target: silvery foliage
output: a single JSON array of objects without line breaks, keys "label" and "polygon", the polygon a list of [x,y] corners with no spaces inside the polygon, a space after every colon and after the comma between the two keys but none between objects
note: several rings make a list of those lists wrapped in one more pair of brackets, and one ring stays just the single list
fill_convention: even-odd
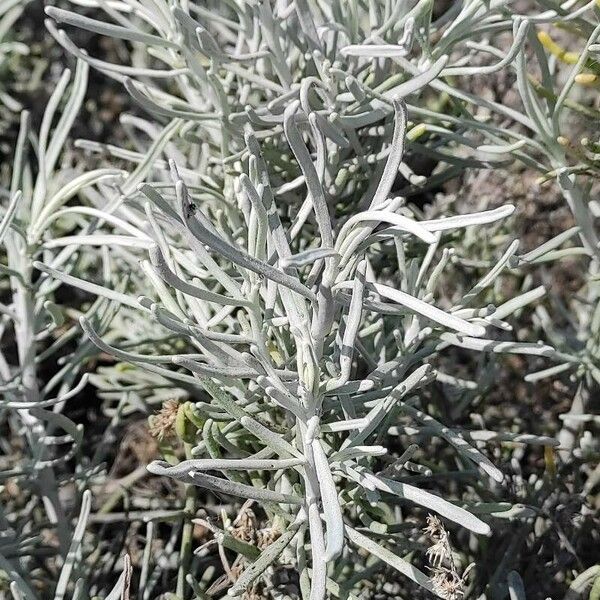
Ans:
[{"label": "silvery foliage", "polygon": [[[66,403],[80,393],[87,384],[88,374],[81,374],[85,359],[98,353],[95,346],[82,335],[76,324],[68,323],[64,310],[53,301],[61,284],[58,280],[40,279],[33,260],[40,259],[58,265],[75,261],[76,247],[52,249],[46,240],[61,236],[65,225],[60,218],[75,210],[64,207],[76,196],[94,191],[96,187],[121,175],[119,169],[103,168],[83,172],[79,169],[63,167],[60,163],[65,141],[83,100],[87,85],[88,65],[80,61],[74,74],[67,70],[62,74],[48,103],[38,132],[32,132],[30,115],[26,110],[21,113],[20,128],[14,151],[14,159],[8,186],[2,190],[6,198],[0,226],[0,242],[5,263],[0,264],[4,287],[10,298],[10,303],[0,305],[0,337],[3,346],[0,352],[1,407],[18,431],[23,432],[25,458],[14,468],[3,468],[0,477],[3,482],[14,477],[40,499],[48,523],[55,529],[61,555],[67,557],[74,540],[60,492],[66,467],[79,453],[83,439],[83,426],[60,414]],[[15,597],[36,598],[36,593],[15,566],[41,544],[40,532],[29,529],[29,524],[0,509],[3,533],[0,545],[0,568],[8,574]],[[105,298],[98,298],[85,313],[102,332],[117,307]],[[78,490],[87,487],[91,473],[83,469],[75,473],[74,480]],[[76,557],[72,556],[64,562],[65,586]],[[40,385],[43,369],[55,369],[50,378]],[[90,222],[84,226],[88,233],[93,232],[97,224]],[[85,262],[79,261],[81,272],[86,270]]]},{"label": "silvery foliage", "polygon": [[[422,411],[420,390],[435,379],[459,387],[473,384],[432,368],[434,358],[452,346],[483,353],[515,353],[553,358],[580,369],[591,361],[543,344],[497,341],[497,331],[511,330],[506,318],[544,295],[544,288],[529,289],[499,307],[480,300],[507,267],[543,260],[578,233],[586,254],[597,255],[597,240],[580,175],[595,166],[593,156],[574,167],[558,139],[570,91],[599,34],[589,23],[594,1],[577,8],[574,2],[534,15],[517,15],[502,2],[454,4],[440,18],[433,18],[431,0],[414,3],[262,2],[188,3],[80,0],[71,11],[48,7],[48,30],[78,61],[76,80],[56,132],[59,142],[47,142],[52,118],[67,85],[67,73],[52,98],[37,144],[39,177],[30,191],[18,165],[2,224],[11,270],[19,259],[26,275],[25,283],[12,273],[17,313],[4,315],[23,325],[22,346],[30,349],[46,314],[61,320],[48,295],[61,282],[98,296],[98,303],[79,320],[86,336],[84,354],[68,356],[57,398],[25,398],[58,407],[77,391],[76,371],[90,344],[137,368],[100,370],[93,378],[108,399],[136,398],[138,405],[179,394],[194,399],[194,419],[203,424],[190,459],[176,465],[161,461],[150,464],[150,471],[219,493],[258,500],[287,532],[261,555],[229,591],[236,597],[286,551],[299,569],[302,596],[316,599],[340,592],[334,574],[337,560],[363,561],[353,550],[361,548],[432,592],[430,577],[396,553],[374,507],[385,500],[398,510],[398,499],[431,510],[481,536],[491,533],[485,514],[497,511],[499,504],[460,505],[401,480],[404,466],[429,471],[410,462],[415,446],[397,454],[391,448],[396,436],[441,437],[455,449],[463,471],[473,465],[487,485],[497,489],[504,476],[476,445],[490,433],[454,429]],[[472,214],[425,220],[404,198],[433,188],[469,168],[501,168],[516,159],[558,181],[579,227],[528,255],[518,256],[518,241],[509,242],[496,265],[451,305],[439,300],[436,285],[452,257],[452,237],[466,227],[494,227],[514,211],[512,205]],[[132,143],[127,149],[80,140],[77,147],[131,167],[127,172],[107,169],[84,174],[47,199],[53,169],[69,125],[75,117],[88,65],[118,80],[152,120],[123,116]],[[590,34],[582,57],[561,89],[554,91],[554,68],[534,34],[537,25],[571,20]],[[451,78],[484,76],[513,68],[525,110],[518,111],[453,87]],[[67,33],[71,26],[132,43],[131,64],[109,64],[76,47]],[[7,386],[31,391],[35,361],[29,352],[16,371],[4,374]],[[41,428],[31,447],[50,489],[54,489]],[[541,101],[527,70],[527,47],[541,63],[545,99]],[[72,427],[56,409],[51,417],[19,413],[36,427]],[[410,164],[422,156],[440,162],[429,178],[416,175]],[[77,550],[90,509],[90,496],[86,492],[72,543]],[[75,236],[51,229],[60,217],[74,217],[82,226]],[[552,445],[546,438],[497,432],[491,438]],[[433,93],[460,105],[460,118],[436,109]],[[67,561],[56,592],[64,596],[74,559]],[[36,597],[24,581],[15,579],[14,596]],[[506,52],[491,45],[505,31],[514,39]],[[102,283],[92,282],[91,257],[100,257]],[[176,340],[169,355],[147,349],[165,340]],[[78,193],[86,205],[65,205]],[[493,56],[488,67],[475,64],[485,55]],[[80,430],[67,430],[73,439],[80,440]],[[47,509],[55,521],[59,504]],[[25,216],[12,222],[20,206]]]}]

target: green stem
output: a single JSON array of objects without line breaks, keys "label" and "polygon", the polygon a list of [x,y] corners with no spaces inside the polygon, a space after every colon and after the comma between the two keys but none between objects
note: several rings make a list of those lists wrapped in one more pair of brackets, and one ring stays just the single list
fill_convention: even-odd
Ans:
[{"label": "green stem", "polygon": [[[192,485],[186,485],[185,492],[184,521],[180,550],[180,556],[177,580],[176,594],[179,599],[185,600],[186,584],[186,576],[190,568],[192,557],[192,537],[194,525],[191,520],[195,516],[196,506],[196,487]],[[185,449],[186,459],[192,458],[192,445],[185,443]]]},{"label": "green stem", "polygon": [[[589,107],[569,98],[567,98],[564,103],[566,107],[583,115],[589,118],[596,119],[600,119],[600,111]],[[556,101],[558,97],[554,92],[546,88],[536,79],[532,76],[528,76],[529,81],[537,94],[542,97],[549,100]]]}]

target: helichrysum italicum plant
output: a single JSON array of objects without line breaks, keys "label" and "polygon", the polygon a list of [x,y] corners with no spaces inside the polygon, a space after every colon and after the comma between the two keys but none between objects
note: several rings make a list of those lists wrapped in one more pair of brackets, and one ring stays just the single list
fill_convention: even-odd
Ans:
[{"label": "helichrysum italicum plant", "polygon": [[[310,230],[314,235],[292,235],[295,221],[284,225],[258,139],[247,129],[248,172],[234,179],[235,202],[202,202],[171,160],[172,186],[143,184],[133,198],[136,206],[143,197],[149,228],[119,237],[118,244],[148,247],[148,260],[141,263],[156,296],[134,298],[73,277],[39,263],[35,266],[60,279],[146,312],[147,317],[188,341],[191,352],[178,354],[133,353],[104,342],[87,319],[81,318],[83,330],[100,349],[186,387],[196,397],[201,389],[208,395],[182,412],[199,433],[191,438],[190,458],[174,465],[161,461],[150,464],[150,471],[216,492],[259,501],[284,532],[230,587],[229,595],[240,595],[291,544],[297,557],[301,588],[311,598],[325,598],[330,564],[362,547],[431,591],[435,586],[427,575],[360,530],[369,524],[382,534],[393,524],[377,507],[386,497],[393,506],[400,500],[420,505],[483,536],[490,533],[489,525],[466,509],[397,478],[411,457],[390,451],[391,439],[411,431],[442,437],[491,481],[502,482],[502,473],[465,436],[428,415],[419,404],[419,390],[438,377],[428,361],[449,345],[477,351],[551,355],[553,350],[545,345],[494,341],[487,331],[503,325],[505,316],[541,295],[537,289],[501,306],[476,306],[477,298],[508,262],[506,258],[466,294],[460,304],[443,310],[435,305],[436,281],[450,255],[444,235],[465,226],[482,226],[512,214],[513,207],[428,221],[417,221],[400,197],[390,197],[393,174],[402,158],[407,112],[402,103],[395,103],[394,134],[384,170],[367,209],[337,220],[327,202],[316,165],[325,163],[324,148],[317,140],[314,163],[299,130],[299,108],[292,102],[284,117],[284,132],[307,183],[311,222],[296,231]],[[219,470],[225,477],[207,474]],[[322,135],[317,125],[311,134]],[[445,381],[453,374],[438,374]]]},{"label": "helichrysum italicum plant", "polygon": [[[7,423],[7,440],[20,435],[24,440],[23,456],[18,465],[6,468],[11,461],[4,462],[0,475],[2,482],[14,479],[15,512],[0,511],[4,531],[0,545],[0,568],[9,575],[14,597],[37,598],[34,590],[37,574],[27,579],[20,569],[35,570],[35,550],[41,547],[44,531],[53,541],[56,555],[62,556],[62,570],[56,590],[57,597],[64,595],[75,558],[69,552],[77,553],[83,532],[72,531],[62,492],[66,479],[75,486],[75,498],[85,488],[93,470],[84,464],[71,479],[68,465],[80,455],[84,428],[60,412],[65,404],[83,391],[89,376],[82,373],[86,359],[97,353],[94,346],[83,336],[69,312],[81,313],[76,302],[64,306],[54,303],[61,283],[40,276],[33,264],[37,258],[56,265],[76,264],[75,247],[54,246],[53,241],[70,226],[63,220],[73,213],[91,214],[86,207],[65,207],[74,197],[121,175],[118,169],[104,168],[82,173],[75,169],[61,166],[65,140],[81,106],[87,83],[88,65],[80,61],[74,74],[67,70],[62,73],[47,106],[38,132],[33,134],[29,112],[23,110],[11,169],[0,227],[2,290],[6,303],[1,304],[0,337],[2,344],[0,355],[1,407]],[[105,298],[97,298],[84,313],[103,331],[115,310]],[[45,369],[55,369],[44,383],[40,374]],[[94,230],[94,223],[86,225],[88,233]],[[89,490],[85,496],[89,511]]]},{"label": "helichrysum italicum plant", "polygon": [[[502,502],[504,474],[480,445],[489,440],[555,446],[551,438],[516,433],[460,429],[429,408],[428,391],[433,382],[460,390],[477,390],[478,382],[435,367],[454,347],[487,356],[506,353],[555,359],[559,365],[531,375],[533,379],[573,368],[588,379],[595,374],[593,341],[582,351],[508,339],[509,317],[543,298],[546,289],[526,284],[514,297],[493,305],[494,287],[505,270],[541,263],[577,234],[595,265],[599,246],[582,178],[597,169],[593,141],[572,153],[561,126],[565,108],[578,110],[568,95],[597,49],[595,2],[519,15],[503,2],[454,4],[439,16],[433,2],[193,2],[76,0],[72,11],[48,5],[47,27],[58,43],[78,58],[78,79],[62,118],[72,121],[88,65],[120,82],[149,119],[125,114],[120,120],[129,142],[123,147],[79,139],[75,147],[130,168],[91,170],[46,199],[47,152],[55,163],[61,144],[45,146],[49,123],[40,132],[39,186],[33,193],[24,267],[41,290],[64,282],[100,298],[80,319],[87,346],[67,358],[63,393],[68,396],[91,343],[120,364],[98,368],[91,377],[115,420],[141,408],[161,410],[149,420],[166,459],[150,463],[149,472],[185,483],[184,509],[150,516],[138,596],[152,598],[161,563],[151,561],[155,520],[184,523],[167,546],[177,555],[175,593],[179,597],[276,595],[275,565],[292,564],[298,581],[294,593],[309,600],[365,595],[376,570],[387,564],[421,587],[448,600],[461,597],[468,583],[468,565],[430,560],[431,572],[415,563],[417,517],[429,513],[432,544],[451,554],[447,526],[454,523],[478,536],[489,536],[494,519],[530,518],[532,510]],[[440,288],[465,228],[482,238],[512,215],[515,207],[502,199],[490,210],[430,219],[408,200],[425,198],[469,169],[503,168],[516,161],[556,179],[578,226],[530,253],[520,253],[518,240],[504,234],[497,260],[455,297],[445,297]],[[254,500],[265,510],[269,532],[257,547],[231,526],[202,521],[219,547],[225,582],[210,580],[211,544],[193,548],[194,521],[210,492],[220,499]],[[479,96],[456,83],[491,76],[506,68],[515,72],[523,111]],[[92,498],[85,492],[69,555],[55,591],[60,599],[74,585],[73,566],[85,570],[81,551]],[[130,64],[110,63],[76,46],[70,33],[75,28],[111,38]],[[569,23],[587,40],[578,54],[564,55],[539,31],[554,22]],[[434,438],[440,438],[456,452],[454,472],[427,456]],[[92,593],[128,597],[132,569],[127,558],[114,591],[94,583]],[[556,65],[546,54],[575,65],[563,87],[553,90]],[[13,585],[13,596],[35,597],[21,576]],[[71,231],[48,229],[59,217],[76,219]],[[32,299],[56,318],[57,309],[40,294]],[[527,70],[529,47],[538,63],[541,79]],[[481,485],[461,501],[464,477]],[[66,87],[66,78],[52,97],[49,120]],[[19,198],[18,183],[5,212],[8,221]],[[452,483],[452,496],[436,488],[440,479]],[[516,573],[509,580],[511,594],[521,581]],[[82,576],[72,593],[85,594]],[[433,164],[426,176],[420,174],[424,161]],[[225,549],[239,557],[230,566]],[[61,143],[67,130],[56,127]]]},{"label": "helichrysum italicum plant", "polygon": [[[192,354],[131,353],[103,341],[84,318],[81,327],[102,350],[209,396],[186,408],[200,436],[193,441],[189,458],[177,464],[154,462],[150,470],[213,491],[260,501],[285,532],[230,586],[229,595],[241,595],[289,546],[293,547],[303,596],[325,598],[335,560],[364,548],[432,592],[435,586],[430,577],[360,530],[365,524],[386,531],[391,524],[376,506],[388,497],[427,507],[479,534],[490,534],[489,525],[465,509],[397,478],[411,457],[390,452],[390,425],[395,436],[413,430],[443,437],[492,481],[501,482],[503,474],[466,438],[422,411],[416,393],[436,377],[461,383],[450,374],[436,374],[428,361],[451,344],[476,351],[552,354],[546,345],[497,342],[486,334],[513,311],[541,296],[544,289],[535,289],[501,307],[472,305],[509,262],[517,247],[512,243],[498,265],[471,288],[459,304],[442,309],[435,305],[436,282],[452,254],[444,239],[447,232],[474,225],[485,226],[513,213],[510,204],[488,212],[419,222],[402,197],[394,194],[399,171],[410,185],[424,185],[405,163],[405,145],[426,132],[422,124],[407,131],[410,110],[399,98],[417,93],[444,70],[449,56],[443,55],[413,79],[398,75],[395,85],[376,67],[368,78],[365,69],[379,53],[396,58],[407,56],[414,41],[417,13],[403,19],[404,39],[399,46],[356,45],[354,37],[330,40],[345,66],[327,58],[312,32],[310,12],[302,13],[303,42],[314,49],[288,62],[281,46],[291,44],[265,2],[252,8],[261,20],[255,22],[270,50],[241,43],[235,55],[221,50],[211,34],[180,7],[173,7],[162,39],[49,8],[47,13],[57,20],[161,47],[185,60],[169,73],[193,104],[170,103],[158,88],[144,90],[127,78],[124,86],[149,113],[172,120],[154,142],[164,148],[177,134],[200,145],[200,157],[170,150],[169,182],[151,181],[122,196],[130,210],[128,235],[110,234],[104,239],[127,248],[147,247],[149,255],[141,264],[148,279],[138,300],[64,275],[50,267],[37,265],[49,274],[142,311],[169,330],[188,340]],[[143,75],[136,70],[97,65],[116,74]],[[58,40],[74,50],[63,33],[54,30]],[[238,88],[246,78],[260,87]],[[293,77],[314,70],[293,87]],[[380,132],[367,129],[381,121]],[[220,470],[226,478],[205,473]]]}]

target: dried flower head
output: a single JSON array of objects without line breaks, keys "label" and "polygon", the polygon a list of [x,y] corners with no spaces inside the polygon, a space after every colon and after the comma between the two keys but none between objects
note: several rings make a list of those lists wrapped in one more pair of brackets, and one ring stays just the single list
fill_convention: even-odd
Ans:
[{"label": "dried flower head", "polygon": [[257,525],[258,526],[256,515],[250,507],[250,503],[245,503],[241,509],[238,515],[232,524],[231,533],[235,538],[253,544],[256,542]]},{"label": "dried flower head", "polygon": [[464,583],[462,578],[453,570],[444,568],[441,568],[436,571],[432,578],[434,590],[437,595],[445,600],[458,600],[464,596]]},{"label": "dried flower head", "polygon": [[179,406],[179,401],[175,399],[170,399],[163,402],[161,409],[157,413],[149,418],[149,426],[151,435],[160,441],[173,436],[175,431],[175,423]]},{"label": "dried flower head", "polygon": [[439,518],[433,515],[429,515],[427,519],[427,527],[422,531],[435,543],[426,550],[426,555],[429,561],[434,568],[439,568],[447,561],[452,562],[452,554],[449,541],[449,535]]},{"label": "dried flower head", "polygon": [[448,538],[448,534],[443,525],[440,519],[435,515],[429,514],[426,520],[427,526],[423,530],[426,535],[432,540],[437,541]]},{"label": "dried flower head", "polygon": [[464,585],[468,574],[474,565],[469,565],[465,570],[462,576],[458,573],[457,566],[454,559],[449,539],[449,534],[438,517],[430,514],[427,518],[427,526],[422,530],[434,544],[425,552],[431,566],[432,575],[431,579],[434,591],[437,595],[445,600],[458,600],[464,596]]},{"label": "dried flower head", "polygon": [[276,527],[270,527],[258,528],[258,520],[253,510],[249,507],[254,503],[251,500],[243,505],[234,521],[230,530],[231,534],[238,539],[257,546],[262,551],[280,537],[281,533]]}]

